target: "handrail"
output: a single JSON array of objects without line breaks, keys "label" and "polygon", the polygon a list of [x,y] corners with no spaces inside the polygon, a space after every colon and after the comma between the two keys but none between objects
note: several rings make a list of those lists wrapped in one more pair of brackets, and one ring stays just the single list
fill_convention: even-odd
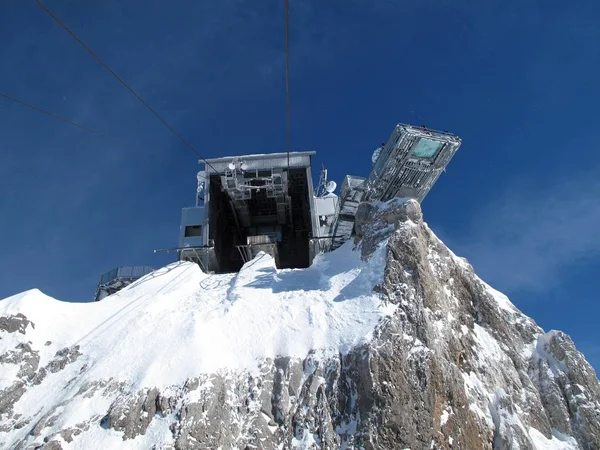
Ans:
[{"label": "handrail", "polygon": [[103,285],[111,281],[118,279],[127,279],[140,278],[150,273],[155,269],[150,266],[119,266],[103,274],[100,278],[99,285]]}]

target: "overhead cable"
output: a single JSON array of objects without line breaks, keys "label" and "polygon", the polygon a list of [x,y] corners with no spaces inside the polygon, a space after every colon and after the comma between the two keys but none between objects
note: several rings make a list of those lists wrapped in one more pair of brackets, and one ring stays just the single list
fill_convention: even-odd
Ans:
[{"label": "overhead cable", "polygon": [[289,0],[284,0],[285,29],[285,86],[286,104],[285,108],[286,120],[286,145],[287,155],[288,171],[289,173],[290,159],[290,149],[291,145],[290,140],[290,106],[289,83]]},{"label": "overhead cable", "polygon": [[74,39],[122,85],[160,121],[206,164],[216,172],[218,171],[179,133],[160,115],[127,83],[104,61],[84,42],[63,22],[40,0],[35,0],[38,5],[55,21]]},{"label": "overhead cable", "polygon": [[4,93],[0,93],[0,97],[4,98],[8,100],[26,107],[56,119],[85,131],[92,134],[101,136],[105,133],[98,132],[81,125],[70,120],[48,111],[42,109],[34,105],[18,99],[14,97]]}]

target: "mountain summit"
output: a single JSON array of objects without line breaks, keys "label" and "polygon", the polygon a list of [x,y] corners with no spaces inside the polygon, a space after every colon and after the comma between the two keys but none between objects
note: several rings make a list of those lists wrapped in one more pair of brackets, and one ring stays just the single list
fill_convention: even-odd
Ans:
[{"label": "mountain summit", "polygon": [[356,239],[333,252],[319,255],[309,269],[277,270],[272,257],[261,253],[237,274],[209,275],[190,263],[175,263],[154,272],[98,303],[61,303],[35,289],[0,301],[0,447],[8,449],[339,449],[600,449],[600,384],[595,373],[567,335],[558,331],[545,332],[513,306],[508,298],[480,280],[467,261],[454,255],[424,224],[419,204],[413,200],[394,200],[387,203],[362,203],[356,213]]}]

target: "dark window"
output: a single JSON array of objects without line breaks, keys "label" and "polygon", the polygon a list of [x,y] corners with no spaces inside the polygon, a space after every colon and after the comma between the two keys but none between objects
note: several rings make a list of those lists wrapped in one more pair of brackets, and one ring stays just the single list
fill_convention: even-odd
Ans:
[{"label": "dark window", "polygon": [[201,237],[202,235],[202,226],[200,225],[193,225],[189,226],[185,226],[185,237]]}]

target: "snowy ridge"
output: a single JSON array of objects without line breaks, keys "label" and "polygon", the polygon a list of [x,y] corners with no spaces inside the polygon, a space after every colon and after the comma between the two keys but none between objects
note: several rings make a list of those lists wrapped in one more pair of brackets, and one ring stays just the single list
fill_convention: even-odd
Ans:
[{"label": "snowy ridge", "polygon": [[[381,317],[393,313],[394,305],[385,305],[372,287],[381,281],[385,260],[385,246],[366,264],[361,263],[359,252],[353,252],[349,243],[338,252],[319,256],[311,268],[303,270],[276,270],[271,256],[263,254],[247,264],[239,274],[206,275],[193,263],[175,263],[146,276],[130,286],[100,302],[80,304],[59,302],[35,289],[0,301],[0,315],[24,314],[35,326],[27,329],[26,337],[41,354],[41,365],[49,361],[58,350],[78,345],[86,350],[76,366],[85,367],[87,382],[112,378],[131,384],[134,389],[167,386],[182,383],[191,377],[224,369],[250,370],[256,372],[263,359],[284,356],[303,358],[312,350],[321,349],[343,354],[367,340]],[[14,347],[15,341],[3,339],[0,343],[0,354]],[[53,337],[52,345],[44,346],[48,335]]]}]

